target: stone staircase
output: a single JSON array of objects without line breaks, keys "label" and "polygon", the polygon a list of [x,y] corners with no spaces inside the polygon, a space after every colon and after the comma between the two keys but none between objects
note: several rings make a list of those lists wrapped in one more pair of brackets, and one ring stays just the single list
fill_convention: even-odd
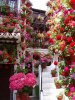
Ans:
[{"label": "stone staircase", "polygon": [[[59,75],[56,76],[58,77],[52,77],[51,72],[52,67],[53,65],[49,66],[48,66],[43,70],[42,75],[42,91],[43,89],[42,94],[42,100],[57,100],[57,95],[61,92],[62,92],[64,97],[63,96],[63,100],[70,100],[65,96],[64,92],[64,89],[63,88],[57,89],[56,88],[54,81],[55,78],[59,79]],[[54,66],[55,66],[55,65],[54,64]]]}]

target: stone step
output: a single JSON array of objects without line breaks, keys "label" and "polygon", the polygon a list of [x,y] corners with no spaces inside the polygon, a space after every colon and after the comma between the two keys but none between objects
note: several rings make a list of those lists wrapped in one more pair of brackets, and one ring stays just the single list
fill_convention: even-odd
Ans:
[{"label": "stone step", "polygon": [[53,88],[49,89],[44,89],[43,91],[43,95],[47,96],[48,95],[54,95],[52,94],[58,95],[59,93],[63,93],[64,95],[64,89],[62,88],[58,89],[54,89]]},{"label": "stone step", "polygon": [[57,78],[58,80],[58,77],[42,77],[42,82],[45,83],[53,83],[55,81],[53,80]]},{"label": "stone step", "polygon": [[44,90],[45,89],[49,89],[54,88],[52,89],[56,88],[55,84],[53,83],[42,83],[42,89]]},{"label": "stone step", "polygon": [[[43,96],[43,100],[57,100],[57,96],[53,95],[48,95],[50,96]],[[66,98],[65,94],[62,100],[69,100],[67,96]]]},{"label": "stone step", "polygon": [[50,72],[42,72],[42,77],[49,77],[50,79],[51,75]]}]

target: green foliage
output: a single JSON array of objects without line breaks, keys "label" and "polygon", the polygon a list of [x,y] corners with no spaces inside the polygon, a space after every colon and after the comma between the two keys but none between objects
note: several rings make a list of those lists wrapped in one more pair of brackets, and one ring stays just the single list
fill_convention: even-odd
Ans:
[{"label": "green foliage", "polygon": [[26,74],[27,74],[28,71],[26,67],[24,69],[19,66],[18,66],[16,71],[17,73],[22,72]]}]

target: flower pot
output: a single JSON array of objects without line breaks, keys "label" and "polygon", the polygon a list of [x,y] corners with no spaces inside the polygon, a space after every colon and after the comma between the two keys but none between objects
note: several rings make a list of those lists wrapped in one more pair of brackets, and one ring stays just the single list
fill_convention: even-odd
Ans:
[{"label": "flower pot", "polygon": [[16,100],[30,100],[30,98],[28,94],[16,94]]},{"label": "flower pot", "polygon": [[59,83],[55,83],[57,89],[61,88],[61,84]]},{"label": "flower pot", "polygon": [[57,99],[58,100],[63,100],[63,94],[62,96],[58,96]]},{"label": "flower pot", "polygon": [[56,77],[56,74],[52,74],[51,73],[52,77]]}]

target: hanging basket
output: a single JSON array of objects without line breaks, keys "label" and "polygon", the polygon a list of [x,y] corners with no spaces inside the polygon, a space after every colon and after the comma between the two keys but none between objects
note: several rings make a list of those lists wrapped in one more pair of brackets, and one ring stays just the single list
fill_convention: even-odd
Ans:
[{"label": "hanging basket", "polygon": [[26,0],[22,0],[22,3],[25,3]]},{"label": "hanging basket", "polygon": [[16,94],[16,100],[30,100],[30,98],[28,94]]}]

